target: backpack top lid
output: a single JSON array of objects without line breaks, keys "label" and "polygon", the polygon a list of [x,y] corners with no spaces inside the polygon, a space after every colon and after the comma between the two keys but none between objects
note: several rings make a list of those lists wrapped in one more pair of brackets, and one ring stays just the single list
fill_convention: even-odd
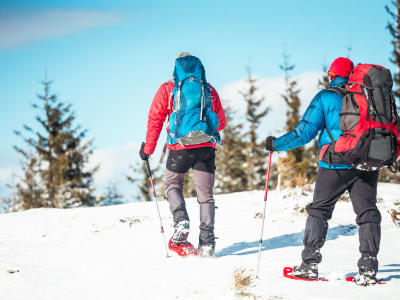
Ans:
[{"label": "backpack top lid", "polygon": [[201,62],[197,57],[193,56],[185,56],[175,60],[175,66],[173,75],[175,83],[176,84],[190,77],[194,77],[206,83],[205,71],[204,67]]},{"label": "backpack top lid", "polygon": [[361,91],[361,85],[365,86],[364,87],[372,89],[378,87],[383,87],[391,89],[393,84],[392,76],[390,70],[383,67],[379,65],[369,64],[358,64],[353,70],[349,78],[349,82],[347,88],[352,91]]}]

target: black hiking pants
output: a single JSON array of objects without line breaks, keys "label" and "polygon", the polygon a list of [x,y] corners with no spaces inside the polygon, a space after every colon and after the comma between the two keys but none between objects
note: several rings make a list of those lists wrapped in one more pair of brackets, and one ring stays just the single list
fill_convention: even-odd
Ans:
[{"label": "black hiking pants", "polygon": [[363,171],[355,169],[336,170],[323,168],[319,168],[317,174],[313,202],[306,207],[309,217],[307,218],[304,239],[304,249],[302,253],[302,259],[304,263],[321,263],[322,257],[319,251],[325,243],[328,227],[328,220],[331,219],[335,205],[340,196],[347,190],[350,196],[354,211],[356,214],[356,222],[359,226],[359,250],[361,253],[361,257],[358,263],[359,270],[371,270],[376,272],[378,268],[378,262],[376,258],[379,251],[380,240],[381,236],[381,215],[376,205],[377,185],[379,171]]},{"label": "black hiking pants", "polygon": [[184,180],[187,172],[192,168],[196,189],[197,199],[200,206],[200,230],[199,245],[215,244],[214,234],[215,212],[215,202],[213,196],[214,179],[215,169],[215,149],[211,147],[204,147],[198,148],[182,150],[170,150],[167,161],[165,176],[166,194],[168,200],[175,224],[183,220],[190,220],[187,212],[183,195]]}]

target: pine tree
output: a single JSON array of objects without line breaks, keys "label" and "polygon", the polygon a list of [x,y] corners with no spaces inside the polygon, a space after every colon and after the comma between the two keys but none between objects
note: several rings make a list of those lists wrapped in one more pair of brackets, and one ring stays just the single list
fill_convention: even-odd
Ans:
[{"label": "pine tree", "polygon": [[44,207],[57,207],[61,208],[96,205],[96,199],[92,194],[94,190],[93,183],[93,176],[98,168],[88,169],[87,164],[92,151],[92,141],[83,142],[87,132],[79,126],[74,127],[75,116],[71,109],[71,105],[60,101],[55,94],[50,94],[51,81],[43,81],[44,95],[38,95],[38,103],[32,106],[39,111],[36,119],[39,124],[40,129],[36,131],[24,124],[24,130],[30,137],[24,137],[20,131],[14,132],[22,138],[29,148],[29,152],[17,146],[13,147],[23,157],[24,178],[18,186],[18,196],[23,208]]},{"label": "pine tree", "polygon": [[223,131],[222,136],[222,146],[216,151],[216,164],[215,187],[216,194],[244,191],[247,186],[247,179],[245,170],[243,163],[247,160],[244,151],[246,144],[241,138],[242,134],[243,124],[234,121],[237,120],[236,115],[228,104],[223,104],[226,120],[226,126]]},{"label": "pine tree", "polygon": [[322,90],[323,89],[328,89],[330,84],[328,74],[328,67],[326,63],[325,62],[322,66],[323,73],[322,78],[319,79],[318,84],[318,88]]},{"label": "pine tree", "polygon": [[[390,60],[396,67],[396,71],[393,75],[393,79],[394,83],[393,93],[397,101],[397,109],[400,109],[399,101],[400,97],[400,0],[396,0],[391,2],[394,8],[394,12],[390,7],[386,5],[385,8],[391,19],[388,23],[387,27],[392,37],[391,43],[393,47]],[[394,174],[385,168],[380,171],[379,181],[399,183],[400,179],[398,173]],[[400,206],[398,210],[400,212]]]},{"label": "pine tree", "polygon": [[[290,72],[296,67],[288,62],[290,57],[285,51],[283,55],[284,60],[282,65],[280,65],[280,69],[284,71],[285,75],[285,93],[281,95],[287,105],[287,119],[285,128],[287,132],[291,131],[295,129],[300,120],[299,110],[301,104],[299,96],[300,89],[297,88],[297,81],[290,77]],[[303,158],[304,152],[304,147],[301,147],[287,151],[289,158],[293,160],[297,163],[301,162]]]},{"label": "pine tree", "polygon": [[[399,111],[400,107],[399,99],[400,97],[400,0],[395,0],[391,2],[394,7],[394,13],[390,7],[386,5],[385,8],[392,20],[388,22],[387,27],[392,37],[392,41],[391,42],[393,47],[392,56],[390,60],[396,67],[396,71],[393,75],[394,83],[395,86],[393,90],[393,93],[397,100],[397,108]],[[391,173],[388,169],[384,169],[380,171],[379,181],[393,182],[398,183],[400,182],[399,175]],[[393,221],[397,226],[400,226],[400,202],[396,202],[396,208],[391,210],[391,213]]]},{"label": "pine tree", "polygon": [[392,20],[388,22],[387,27],[392,37],[393,38],[391,42],[393,47],[392,56],[390,60],[396,67],[396,71],[393,75],[395,86],[393,93],[398,100],[400,97],[400,0],[396,0],[391,2],[394,7],[394,13],[390,7],[386,5],[385,8]]},{"label": "pine tree", "polygon": [[[308,152],[308,156],[310,157],[310,161],[312,164],[311,168],[312,167],[315,172],[318,166],[318,156],[319,154],[318,141],[319,140],[315,139],[311,148],[305,150]],[[326,63],[325,62],[322,66],[323,75],[322,76],[318,81],[318,83],[317,87],[322,90],[324,89],[328,89],[329,87],[328,67]]]},{"label": "pine tree", "polygon": [[352,44],[351,43],[347,45],[345,45],[346,51],[347,49],[347,53],[346,57],[350,59],[351,59],[352,48]]},{"label": "pine tree", "polygon": [[[306,150],[304,146],[287,151],[287,158],[280,158],[278,163],[280,188],[291,187],[303,185],[313,181],[315,176],[314,174],[316,166],[316,162],[312,162],[312,152]],[[283,63],[279,68],[284,71],[285,77],[285,91],[282,97],[287,105],[287,119],[285,128],[288,132],[295,129],[300,120],[299,110],[301,103],[299,95],[300,91],[297,86],[297,81],[291,78],[290,73],[295,67],[294,65],[290,64],[289,60],[290,56],[285,51],[283,54]]]},{"label": "pine tree", "polygon": [[44,192],[45,188],[42,183],[40,177],[40,161],[35,157],[31,154],[26,154],[21,150],[17,150],[26,158],[26,162],[23,166],[24,176],[24,180],[16,185],[18,197],[18,205],[23,209],[27,209],[39,207],[51,207],[46,199],[41,196]]},{"label": "pine tree", "polygon": [[115,183],[109,183],[107,186],[105,191],[101,197],[101,198],[100,202],[102,206],[109,206],[114,205],[123,204],[123,197],[119,192]]},{"label": "pine tree", "polygon": [[257,140],[257,130],[263,118],[267,115],[270,110],[270,107],[265,107],[259,112],[260,107],[265,102],[265,97],[257,98],[255,94],[257,90],[256,84],[257,79],[252,76],[250,68],[247,68],[247,72],[248,76],[246,80],[248,86],[246,90],[241,93],[244,99],[247,104],[246,119],[248,123],[248,130],[244,136],[244,140],[246,143],[245,153],[246,157],[246,163],[245,167],[246,175],[247,190],[261,189],[264,187],[265,167],[266,156],[265,151],[265,142],[259,143]]},{"label": "pine tree", "polygon": [[130,183],[136,184],[137,188],[139,189],[139,193],[135,198],[140,201],[151,201],[152,193],[150,185],[150,181],[146,175],[147,173],[147,169],[146,162],[140,162],[142,163],[137,162],[135,166],[131,165],[129,167],[131,170],[133,175],[127,175],[126,178]]},{"label": "pine tree", "polygon": [[[147,164],[144,160],[143,162],[137,162],[136,165],[130,165],[129,167],[133,173],[131,175],[127,175],[126,178],[129,182],[136,185],[140,193],[134,197],[136,200],[143,201],[149,201],[153,200],[153,193],[152,189],[151,184],[147,175]],[[160,174],[160,168],[158,165],[157,168],[151,170],[153,179],[154,186],[156,190],[157,197],[161,198],[164,197],[165,193],[163,178]]]},{"label": "pine tree", "polygon": [[191,168],[186,174],[185,178],[184,179],[184,186],[183,195],[185,198],[196,197],[197,195],[196,190],[196,186],[194,180],[193,172]]}]

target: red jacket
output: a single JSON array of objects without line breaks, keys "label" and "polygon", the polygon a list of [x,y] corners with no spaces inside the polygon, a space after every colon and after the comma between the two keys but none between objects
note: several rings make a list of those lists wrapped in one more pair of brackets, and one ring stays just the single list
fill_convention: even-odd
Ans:
[{"label": "red jacket", "polygon": [[[168,102],[172,91],[174,87],[174,81],[168,81],[161,85],[156,94],[151,105],[148,117],[146,140],[144,152],[149,155],[153,154],[166,117],[172,113],[173,109],[173,95],[171,98],[170,108],[168,111]],[[210,84],[211,96],[213,100],[212,110],[217,113],[220,123],[217,129],[218,131],[222,131],[226,124],[225,116],[218,93]],[[216,147],[215,143],[206,143],[195,145],[182,145],[178,143],[176,144],[167,145],[168,149],[173,150],[178,150],[195,148],[206,147]],[[167,132],[168,130],[168,124],[167,126]]]}]

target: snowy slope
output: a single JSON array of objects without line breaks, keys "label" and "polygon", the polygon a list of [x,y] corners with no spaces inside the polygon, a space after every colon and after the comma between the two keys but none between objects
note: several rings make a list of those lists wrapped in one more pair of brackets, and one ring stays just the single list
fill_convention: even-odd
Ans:
[{"label": "snowy slope", "polygon": [[[233,288],[233,272],[238,267],[256,270],[261,219],[254,217],[263,210],[263,191],[257,191],[216,196],[218,209],[216,217],[217,259],[166,257],[159,226],[155,203],[135,203],[110,207],[63,210],[53,209],[37,209],[0,216],[0,300],[20,299],[38,300],[51,299],[138,299],[236,299]],[[306,218],[299,210],[312,199],[312,188],[270,192],[267,207],[267,215],[261,259],[260,280],[247,291],[261,299],[400,299],[400,248],[399,229],[394,226],[387,211],[400,197],[400,185],[380,184],[378,190],[379,205],[383,218],[379,277],[387,281],[386,285],[364,288],[343,281],[346,275],[356,271],[356,263],[359,255],[357,229],[353,224],[355,219],[350,202],[338,202],[330,227],[326,244],[322,251],[324,259],[320,266],[321,275],[331,280],[328,282],[301,282],[282,278],[282,266],[292,266],[300,262],[304,224]],[[188,199],[187,204],[192,224],[191,241],[197,245],[198,225],[198,203],[193,199]],[[172,221],[166,201],[160,201],[160,207],[167,238],[172,234]]]}]

